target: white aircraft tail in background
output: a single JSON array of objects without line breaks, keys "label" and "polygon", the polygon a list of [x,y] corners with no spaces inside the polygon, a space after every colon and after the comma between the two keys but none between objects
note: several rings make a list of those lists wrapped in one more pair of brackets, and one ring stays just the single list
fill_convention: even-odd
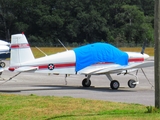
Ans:
[{"label": "white aircraft tail in background", "polygon": [[11,54],[9,70],[12,71],[21,73],[22,72],[46,73],[60,74],[64,74],[66,75],[71,74],[75,75],[77,74],[84,75],[87,77],[83,79],[82,84],[84,87],[88,87],[92,84],[90,79],[92,75],[98,75],[105,74],[110,81],[111,81],[110,86],[113,89],[118,89],[120,85],[120,84],[117,80],[113,80],[110,74],[114,73],[121,74],[127,74],[135,76],[136,80],[131,79],[128,81],[128,85],[130,88],[134,88],[139,82],[137,75],[131,74],[132,72],[137,71],[138,71],[139,68],[150,67],[154,65],[154,61],[144,61],[150,56],[144,53],[143,54],[135,52],[124,52],[113,46],[109,44],[105,43],[96,43],[83,46],[73,49],[43,57],[35,59],[29,45],[27,40],[24,34],[16,34],[11,36]]},{"label": "white aircraft tail in background", "polygon": [[0,70],[1,68],[0,72],[4,70],[1,69],[5,67],[5,63],[1,61],[3,60],[10,57],[10,43],[6,42],[7,41],[0,40]]}]

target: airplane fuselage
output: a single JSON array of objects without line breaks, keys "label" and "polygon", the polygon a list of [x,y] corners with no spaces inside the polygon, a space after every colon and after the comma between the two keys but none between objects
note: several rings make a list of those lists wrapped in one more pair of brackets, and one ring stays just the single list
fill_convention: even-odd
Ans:
[{"label": "airplane fuselage", "polygon": [[[76,71],[76,56],[74,51],[73,50],[70,50],[66,51],[59,53],[43,57],[35,59],[30,61],[24,62],[20,64],[14,65],[16,66],[12,66],[8,69],[11,71],[14,71],[17,67],[22,65],[28,67],[37,67],[37,70],[34,72],[41,73],[45,73],[62,74],[81,74],[81,72],[80,71]],[[143,62],[146,58],[150,57],[146,54],[142,54],[134,52],[126,52],[128,55],[128,64],[135,62]],[[99,62],[101,63],[97,63],[90,65],[93,66],[96,64],[101,64],[103,66],[105,64],[109,65],[107,66],[113,65],[116,63],[104,62]]]}]

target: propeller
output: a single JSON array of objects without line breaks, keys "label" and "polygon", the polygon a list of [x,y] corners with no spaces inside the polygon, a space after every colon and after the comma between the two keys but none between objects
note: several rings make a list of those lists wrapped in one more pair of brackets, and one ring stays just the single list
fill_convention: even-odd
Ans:
[{"label": "propeller", "polygon": [[144,42],[142,47],[141,54],[144,54],[145,49],[147,40],[147,37]]}]

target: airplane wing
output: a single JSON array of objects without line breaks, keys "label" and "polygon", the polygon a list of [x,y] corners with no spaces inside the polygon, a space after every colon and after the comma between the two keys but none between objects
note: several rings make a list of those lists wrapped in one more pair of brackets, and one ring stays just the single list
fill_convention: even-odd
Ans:
[{"label": "airplane wing", "polygon": [[132,63],[128,65],[129,66],[125,68],[142,68],[154,66],[154,61],[145,61],[141,63]]},{"label": "airplane wing", "polygon": [[113,73],[122,71],[131,69],[135,69],[147,67],[150,67],[154,65],[154,61],[144,61],[146,62],[138,63],[133,63],[135,62],[128,64],[130,65],[122,66],[118,64],[109,64],[109,65],[107,64],[93,65],[85,68],[79,71],[78,73],[83,74],[91,74],[89,75],[96,74],[94,75],[98,74]]}]

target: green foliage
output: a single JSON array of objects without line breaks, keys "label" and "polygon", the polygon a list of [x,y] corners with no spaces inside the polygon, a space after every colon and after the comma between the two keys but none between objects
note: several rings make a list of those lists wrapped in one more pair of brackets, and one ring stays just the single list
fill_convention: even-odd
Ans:
[{"label": "green foliage", "polygon": [[27,30],[29,26],[27,26],[29,25],[22,22],[17,22],[16,21],[15,26],[18,32],[19,30],[19,32],[26,31]]},{"label": "green foliage", "polygon": [[34,36],[32,35],[28,37],[28,39],[29,41],[34,43],[35,42],[40,42],[38,43],[44,42],[43,39],[38,36]]},{"label": "green foliage", "polygon": [[150,19],[147,17],[145,17],[144,13],[141,11],[140,11],[138,7],[134,5],[130,6],[132,5],[124,5],[120,8],[122,8],[122,12],[117,14],[116,17],[117,22],[119,25],[120,29],[124,30],[123,31],[123,33],[126,38],[126,39],[128,42],[129,43],[134,41],[136,44],[141,43],[147,38],[151,41],[153,41],[153,29],[151,25],[151,23],[150,25],[152,19]]},{"label": "green foliage", "polygon": [[34,38],[33,42],[39,42],[39,37],[41,38],[40,42],[45,43],[47,42],[52,44],[56,44],[56,39],[60,39],[65,43],[75,43],[79,44],[84,42],[89,43],[100,41],[108,42],[113,43],[117,45],[122,42],[141,44],[143,40],[147,38],[149,43],[154,41],[153,35],[154,1],[152,0],[120,0],[100,0],[66,0],[26,0],[28,1],[21,0],[0,0],[0,33],[1,39],[5,39],[9,40],[11,34],[20,33],[23,31],[28,37],[36,36],[38,39]]},{"label": "green foliage", "polygon": [[146,107],[147,109],[146,113],[160,113],[160,110],[152,106],[148,106]]}]

